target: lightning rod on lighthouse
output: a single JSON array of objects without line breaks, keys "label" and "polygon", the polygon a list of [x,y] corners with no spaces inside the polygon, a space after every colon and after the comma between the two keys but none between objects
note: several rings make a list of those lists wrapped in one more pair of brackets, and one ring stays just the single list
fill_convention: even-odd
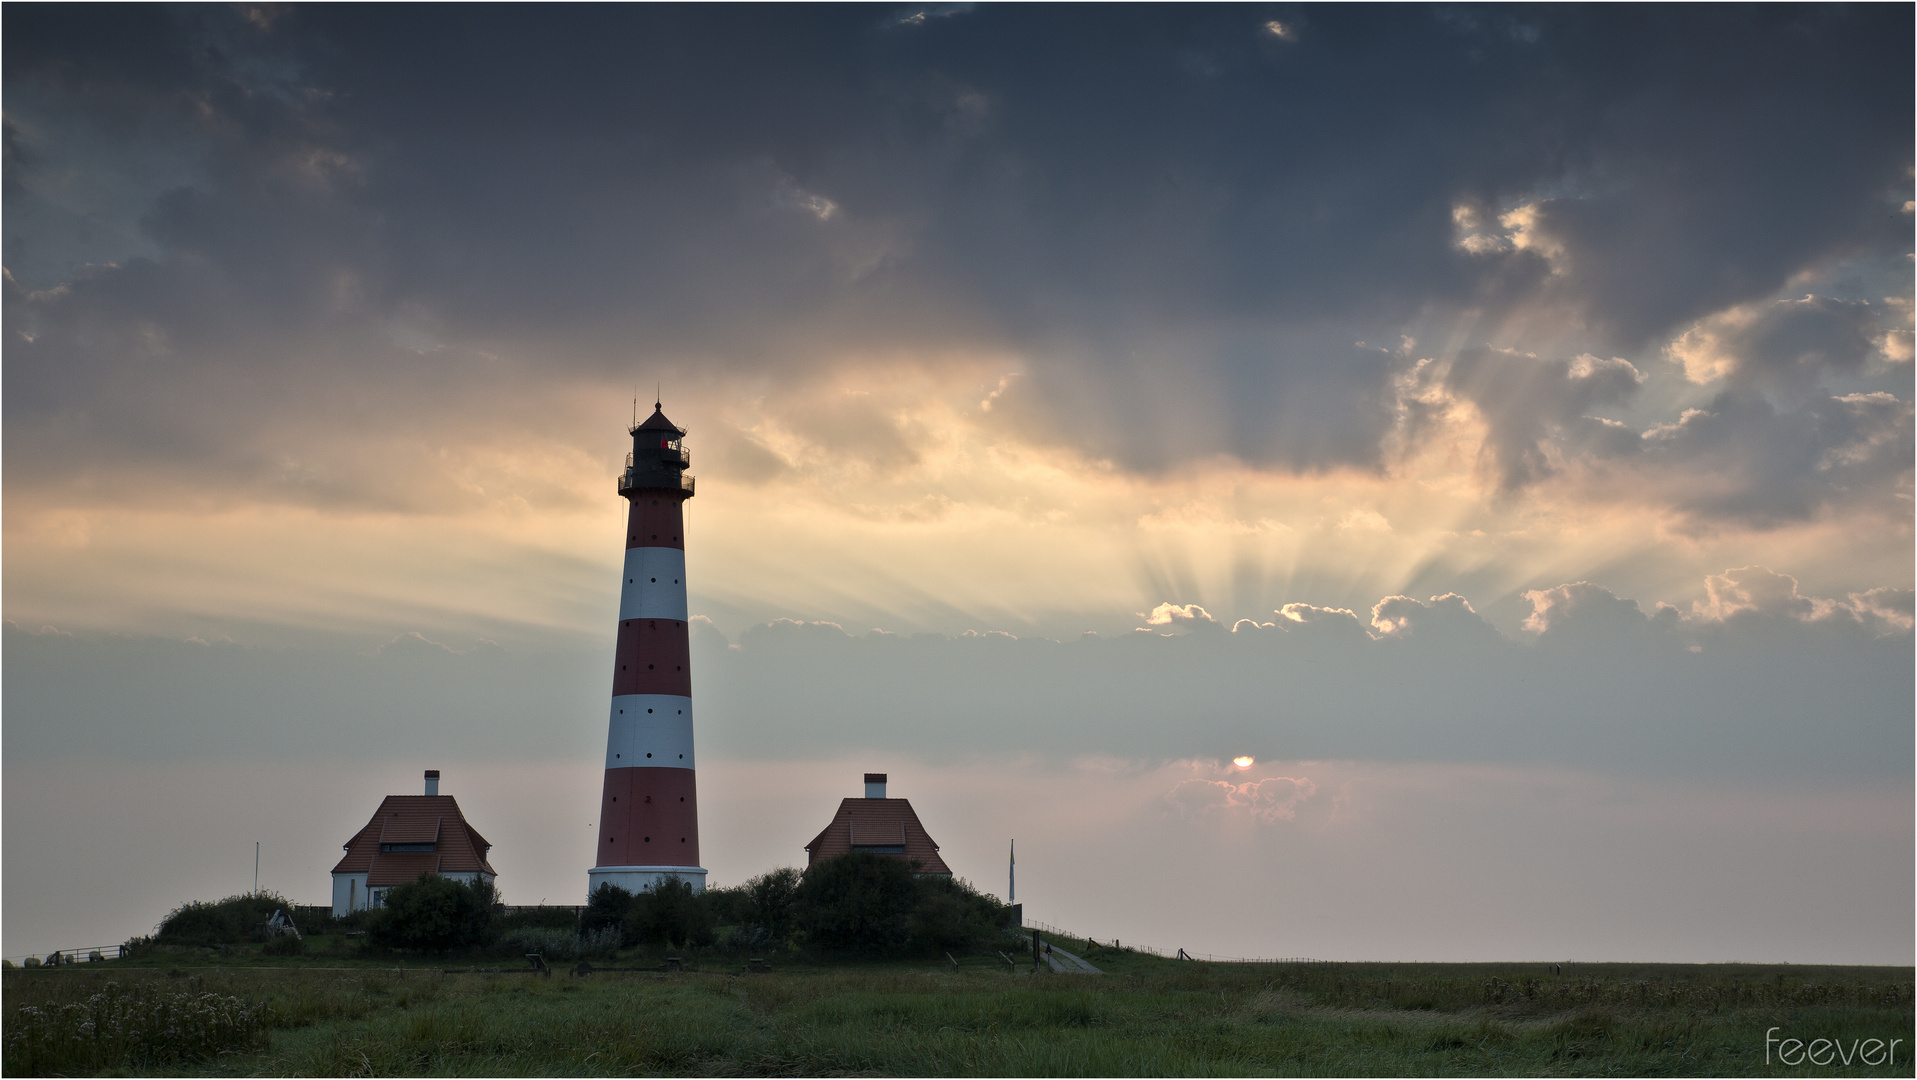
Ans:
[{"label": "lightning rod on lighthouse", "polygon": [[684,502],[694,495],[694,478],[686,474],[690,458],[681,441],[686,432],[669,421],[656,401],[653,415],[632,427],[633,448],[617,487],[629,506],[609,728],[595,865],[589,872],[589,892],[607,883],[637,894],[675,876],[703,892],[706,871],[699,862],[684,533]]}]

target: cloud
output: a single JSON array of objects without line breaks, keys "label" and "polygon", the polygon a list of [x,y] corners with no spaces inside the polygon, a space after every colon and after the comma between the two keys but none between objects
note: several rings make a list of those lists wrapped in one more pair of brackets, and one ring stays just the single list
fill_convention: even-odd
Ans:
[{"label": "cloud", "polygon": [[1907,633],[1912,627],[1912,590],[1888,587],[1851,593],[1843,600],[1802,595],[1797,578],[1756,565],[1730,569],[1705,578],[1706,596],[1694,602],[1688,614],[1669,604],[1659,604],[1648,617],[1635,602],[1587,581],[1522,594],[1534,607],[1523,628],[1539,637],[1541,643],[1622,646],[1634,641],[1662,643],[1665,647],[1718,639],[1720,631],[1742,626],[1835,623],[1864,626],[1880,637]]},{"label": "cloud", "polygon": [[1686,376],[1696,384],[1723,380],[1733,387],[1755,387],[1794,404],[1811,399],[1826,374],[1856,374],[1871,356],[1898,348],[1895,340],[1886,341],[1881,310],[1864,301],[1846,301],[1809,295],[1799,299],[1738,306],[1699,322],[1666,347],[1670,358],[1683,366]]},{"label": "cloud", "polygon": [[[1557,586],[1547,590],[1530,590],[1521,595],[1533,605],[1533,610],[1523,623],[1524,629],[1554,641],[1627,637],[1647,630],[1651,623],[1635,601],[1617,596],[1609,590],[1585,580]],[[1675,609],[1660,606],[1658,613],[1659,621],[1667,621]]]},{"label": "cloud", "polygon": [[841,212],[838,203],[828,197],[802,189],[788,177],[780,177],[776,198],[779,204],[808,213],[821,222],[831,221]]},{"label": "cloud", "polygon": [[1724,393],[1705,406],[1687,410],[1677,421],[1648,428],[1643,437],[1643,460],[1618,474],[1639,485],[1636,498],[1657,497],[1700,523],[1731,522],[1767,527],[1841,509],[1895,520],[1905,516],[1912,483],[1912,404],[1882,391],[1814,400],[1797,409],[1781,412],[1760,396]]},{"label": "cloud", "polygon": [[1347,609],[1322,607],[1296,602],[1286,604],[1275,610],[1275,623],[1262,624],[1262,628],[1283,630],[1289,640],[1317,643],[1326,647],[1353,646],[1370,638],[1357,613]]},{"label": "cloud", "polygon": [[1186,627],[1196,629],[1223,629],[1222,624],[1201,606],[1195,604],[1181,605],[1161,602],[1148,613],[1140,613],[1139,617],[1145,620],[1146,626],[1161,627]]},{"label": "cloud", "polygon": [[1851,608],[1863,619],[1877,623],[1885,634],[1912,631],[1914,604],[1917,604],[1917,593],[1908,588],[1881,587],[1858,593],[1850,593]]},{"label": "cloud", "polygon": [[[1460,344],[1485,348],[1527,322],[1574,327],[1582,342],[1498,342],[1539,356],[1612,356],[1738,305],[1761,303],[1790,277],[1840,254],[1903,244],[1903,217],[1867,195],[1904,177],[1908,155],[1894,11],[1826,12],[1814,24],[1687,12],[1650,33],[1638,12],[1499,27],[1479,19],[1314,15],[1309,35],[1337,65],[1198,12],[1156,11],[1089,43],[1074,16],[1038,8],[974,12],[963,35],[871,35],[870,15],[794,10],[745,25],[644,9],[477,13],[461,27],[470,40],[516,50],[511,72],[455,52],[418,59],[444,25],[419,13],[287,10],[265,28],[238,8],[155,11],[109,36],[74,14],[22,10],[8,16],[9,139],[32,152],[10,158],[8,269],[35,294],[78,280],[83,265],[113,266],[88,299],[9,304],[6,320],[35,339],[8,345],[10,449],[39,440],[56,415],[173,458],[214,486],[285,419],[319,416],[339,428],[450,430],[514,414],[530,386],[600,391],[638,367],[785,390],[859,355],[970,349],[1019,355],[1025,383],[992,411],[1038,421],[1027,430],[1136,470],[1162,470],[1220,454],[1289,471],[1378,466],[1391,423],[1393,362],[1348,344],[1483,323]],[[1494,385],[1472,384],[1498,424],[1497,463],[1508,478],[1546,469],[1521,413],[1492,409]],[[1569,399],[1613,385],[1595,372],[1558,378],[1544,422],[1605,436]],[[430,361],[376,344],[406,310],[426,317],[442,350]],[[1714,40],[1698,74],[1722,94],[1697,95],[1659,58],[1670,40]],[[1294,84],[1337,106],[1330,115],[1259,107]],[[1473,206],[1474,236],[1499,238],[1484,258],[1458,252],[1456,207]],[[1845,116],[1844,124],[1753,125],[1749,100],[1773,101],[1771,116]],[[1220,90],[1192,83],[1175,61],[1193,50],[1216,59]],[[627,45],[634,40],[675,43],[634,73]],[[58,472],[58,454],[28,461],[9,486]],[[143,338],[169,350],[165,377],[138,362]],[[1007,40],[1074,61],[1029,67]],[[944,5],[903,10],[901,21],[958,13]],[[1175,423],[1178,439],[1137,437],[1157,423]],[[1410,146],[1419,169],[1372,149]],[[1510,63],[1461,63],[1467,49]]]},{"label": "cloud", "polygon": [[1474,348],[1465,350],[1447,364],[1428,366],[1432,378],[1441,378],[1445,395],[1471,403],[1487,430],[1484,446],[1494,474],[1505,489],[1515,489],[1552,472],[1553,445],[1546,441],[1552,435],[1571,452],[1618,453],[1634,448],[1635,438],[1629,430],[1586,415],[1597,407],[1627,403],[1644,378],[1635,366],[1622,358],[1603,359],[1586,354],[1571,360],[1549,360],[1505,350]]},{"label": "cloud", "polygon": [[1317,785],[1308,778],[1271,777],[1235,785],[1228,782],[1193,778],[1180,781],[1164,798],[1177,812],[1188,817],[1201,818],[1242,810],[1255,820],[1269,822],[1294,819],[1299,804],[1310,798],[1317,791]]},{"label": "cloud", "polygon": [[[1534,630],[1516,642],[1502,637],[1461,596],[1386,597],[1373,608],[1374,637],[1347,612],[1302,606],[1231,633],[1091,635],[1068,641],[992,630],[963,635],[854,633],[829,620],[776,619],[728,638],[705,619],[693,626],[692,669],[702,751],[763,760],[844,751],[1072,756],[1090,753],[1157,761],[1250,754],[1260,760],[1505,761],[1702,775],[1879,775],[1911,753],[1910,590],[1900,586],[1832,599],[1806,594],[1790,576],[1748,566],[1715,575],[1690,613],[1660,607],[1647,620],[1635,604],[1587,581],[1532,592]],[[478,740],[500,752],[591,756],[602,739],[611,642],[454,646],[406,633],[374,653],[323,640],[268,647],[78,633],[41,636],[6,628],[8,752],[23,759],[109,746],[115,754],[174,757],[259,749],[296,757],[330,753],[374,739],[395,754]],[[1281,816],[1306,798],[1281,782],[1233,796],[1258,813]]]},{"label": "cloud", "polygon": [[1455,593],[1431,597],[1428,604],[1403,596],[1385,597],[1371,609],[1371,624],[1381,640],[1398,640],[1419,638],[1456,644],[1481,643],[1502,640],[1498,632],[1475,611],[1467,599]]}]

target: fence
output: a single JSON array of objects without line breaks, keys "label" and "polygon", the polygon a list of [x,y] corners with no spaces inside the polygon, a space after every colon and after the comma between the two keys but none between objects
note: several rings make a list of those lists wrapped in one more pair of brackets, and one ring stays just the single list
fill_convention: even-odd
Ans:
[{"label": "fence", "polygon": [[[1074,933],[1041,921],[1027,919],[1022,923],[1025,929],[1039,931],[1061,939],[1065,942],[1077,941],[1084,942],[1095,942],[1103,947],[1104,943],[1085,935]],[[1118,939],[1113,939],[1111,947],[1149,954],[1168,959],[1178,959],[1183,950],[1170,953],[1152,946],[1135,943],[1127,945],[1122,945]]]},{"label": "fence", "polygon": [[[119,944],[57,949],[42,953],[28,953],[8,955],[5,959],[17,965],[23,965],[25,960],[29,958],[44,960],[48,957],[57,955],[63,958],[62,962],[80,963],[97,962],[121,958],[124,953],[124,946]],[[97,953],[98,960],[93,959]]]},{"label": "fence", "polygon": [[[287,910],[303,933],[328,926],[334,918],[332,906],[328,905],[291,905]],[[586,907],[579,905],[502,905],[496,910],[508,916],[525,914],[566,913],[576,921],[583,913]]]},{"label": "fence", "polygon": [[[1110,943],[1113,948],[1145,953],[1167,959],[1240,964],[1321,964],[1334,962],[1301,957],[1289,958],[1257,958],[1220,956],[1212,954],[1192,954],[1181,948],[1170,952],[1147,945],[1134,944],[1124,945],[1116,938]],[[1105,943],[1084,935],[1069,932],[1045,922],[1027,919],[1022,922],[1025,929],[1038,931],[1062,939],[1061,944],[1073,941],[1094,942],[1102,947]]]}]

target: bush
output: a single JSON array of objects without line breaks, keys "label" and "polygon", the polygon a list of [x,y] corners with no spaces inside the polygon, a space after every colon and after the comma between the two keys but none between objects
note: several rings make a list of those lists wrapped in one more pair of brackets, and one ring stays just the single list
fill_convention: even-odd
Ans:
[{"label": "bush", "polygon": [[[518,930],[535,928],[564,930],[568,932],[578,932],[581,928],[581,912],[577,908],[569,906],[548,905],[535,907],[525,907],[503,913],[495,919],[494,928],[496,934],[503,934]],[[614,919],[615,924],[620,920]]]},{"label": "bush", "polygon": [[156,942],[168,945],[207,946],[258,941],[266,938],[265,924],[277,910],[291,910],[291,905],[284,898],[268,891],[232,896],[216,902],[188,902],[170,912],[155,935]]},{"label": "bush", "polygon": [[786,932],[797,929],[808,944],[829,950],[868,953],[899,951],[926,953],[988,950],[999,940],[1008,912],[995,898],[980,893],[967,882],[945,876],[915,876],[910,865],[897,858],[856,852],[820,862],[808,870],[790,892],[792,871],[776,871],[752,882],[747,889],[759,893],[768,931],[775,932],[782,909],[789,921]]},{"label": "bush", "polygon": [[536,952],[549,961],[564,961],[613,956],[622,939],[622,929],[617,926],[604,926],[581,934],[562,929],[533,927],[513,930],[500,937],[495,945],[495,950],[517,956]]},{"label": "bush", "polygon": [[470,884],[429,874],[386,890],[383,906],[374,912],[368,935],[376,943],[390,947],[435,951],[480,944],[488,939],[497,903],[496,888],[485,882]]},{"label": "bush", "polygon": [[[583,932],[589,932],[609,926],[623,928],[633,901],[633,893],[609,883],[603,883],[590,894],[587,906],[579,921],[579,929]],[[621,942],[628,945],[637,943],[629,937]]]},{"label": "bush", "polygon": [[277,956],[292,956],[303,955],[306,950],[306,944],[303,938],[290,934],[284,934],[268,940],[261,950],[263,954]]},{"label": "bush", "polygon": [[24,959],[23,966],[29,969],[38,968],[42,966],[42,962],[36,957],[29,956]]},{"label": "bush", "polygon": [[633,898],[625,918],[626,939],[643,944],[663,944],[674,948],[708,945],[714,941],[712,913],[700,895],[695,893],[691,884],[675,877],[667,877]]},{"label": "bush", "polygon": [[747,927],[749,939],[777,945],[787,943],[793,935],[796,898],[801,879],[799,870],[787,867],[774,870],[749,880],[742,889],[746,899],[744,918],[738,920]]},{"label": "bush", "polygon": [[705,907],[713,924],[720,927],[733,927],[742,926],[750,922],[750,898],[744,885],[726,888],[708,886],[698,897],[699,902]]},{"label": "bush", "polygon": [[902,860],[864,852],[854,852],[817,863],[804,874],[795,892],[794,921],[808,943],[830,950],[875,953],[903,948],[911,942],[918,889],[910,867]]},{"label": "bush", "polygon": [[927,951],[964,951],[989,949],[1001,937],[1005,923],[1004,905],[992,897],[980,893],[967,882],[955,878],[927,876],[916,880],[918,895],[913,916],[914,944]]}]

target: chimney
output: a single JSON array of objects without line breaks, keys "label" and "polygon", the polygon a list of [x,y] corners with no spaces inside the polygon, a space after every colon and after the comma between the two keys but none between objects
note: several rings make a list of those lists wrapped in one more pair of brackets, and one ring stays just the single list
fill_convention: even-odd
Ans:
[{"label": "chimney", "polygon": [[438,793],[440,773],[438,769],[424,771],[424,795],[429,796],[436,796]]},{"label": "chimney", "polygon": [[886,790],[887,776],[883,773],[864,773],[865,799],[886,799]]}]

